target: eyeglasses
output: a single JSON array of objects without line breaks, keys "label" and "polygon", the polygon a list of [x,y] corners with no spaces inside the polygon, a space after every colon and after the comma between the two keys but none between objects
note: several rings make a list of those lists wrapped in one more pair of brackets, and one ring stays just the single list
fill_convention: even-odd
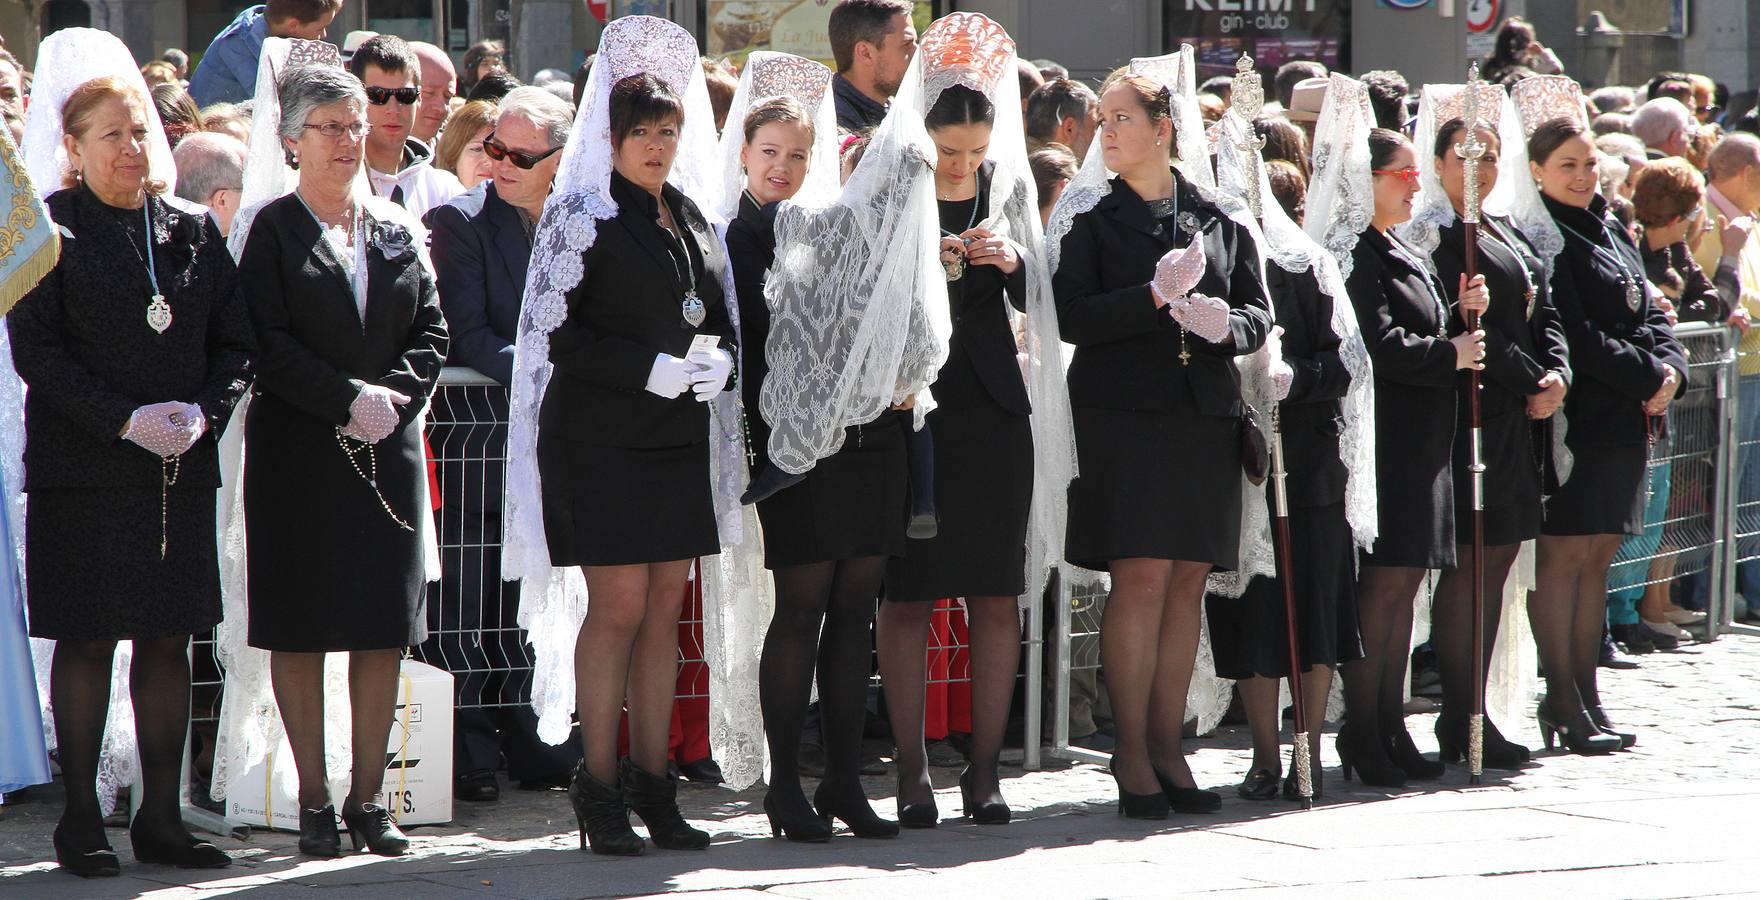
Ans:
[{"label": "eyeglasses", "polygon": [[355,140],[360,140],[371,131],[372,126],[364,122],[357,122],[347,125],[333,122],[318,125],[304,124],[301,128],[317,130],[324,137],[331,140],[339,140],[346,135]]},{"label": "eyeglasses", "polygon": [[1400,178],[1410,183],[1417,183],[1420,178],[1419,168],[1414,167],[1408,167],[1400,169],[1372,169],[1372,175],[1383,175]]},{"label": "eyeglasses", "polygon": [[420,91],[418,87],[387,88],[385,87],[369,86],[364,89],[368,100],[372,105],[384,105],[394,98],[401,104],[407,106],[412,106],[416,104],[420,96]]},{"label": "eyeglasses", "polygon": [[482,143],[483,152],[493,161],[508,160],[520,169],[529,170],[560,150],[560,146],[552,148],[538,155],[529,154],[511,149],[496,139],[495,132],[491,131]]}]

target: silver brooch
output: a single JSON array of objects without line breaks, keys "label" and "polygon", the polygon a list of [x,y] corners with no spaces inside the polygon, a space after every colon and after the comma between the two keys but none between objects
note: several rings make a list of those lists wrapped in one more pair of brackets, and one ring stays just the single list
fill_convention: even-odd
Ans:
[{"label": "silver brooch", "polygon": [[1195,234],[1200,228],[1200,224],[1198,218],[1194,213],[1187,211],[1179,214],[1177,221],[1178,226],[1180,230],[1188,234]]}]

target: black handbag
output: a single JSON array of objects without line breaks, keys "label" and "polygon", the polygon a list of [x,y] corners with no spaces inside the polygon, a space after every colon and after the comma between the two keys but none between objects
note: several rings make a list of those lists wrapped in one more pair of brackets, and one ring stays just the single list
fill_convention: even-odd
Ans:
[{"label": "black handbag", "polygon": [[1241,460],[1245,477],[1255,486],[1262,486],[1269,474],[1270,460],[1269,444],[1260,413],[1250,404],[1243,402],[1243,411],[1239,419]]}]

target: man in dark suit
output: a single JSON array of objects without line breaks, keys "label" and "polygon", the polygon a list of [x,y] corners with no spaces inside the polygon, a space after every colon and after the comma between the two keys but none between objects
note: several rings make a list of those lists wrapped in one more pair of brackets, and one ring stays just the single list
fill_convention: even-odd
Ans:
[{"label": "man in dark suit", "polygon": [[513,351],[535,228],[551,188],[572,119],[570,104],[539,88],[520,88],[507,94],[485,148],[493,163],[493,179],[431,211],[427,217],[442,309],[455,334],[448,365],[469,367],[496,383],[444,385],[435,399],[429,436],[439,467],[443,507],[439,518],[443,576],[427,604],[431,636],[421,649],[426,660],[456,673],[459,708],[455,732],[456,797],[469,802],[499,799],[499,757],[506,755],[509,778],[530,789],[563,788],[580,756],[578,739],[552,747],[536,737],[536,719],[530,707],[530,666],[524,633],[517,627],[518,583],[500,580],[501,508],[508,408],[506,387],[513,377]]}]

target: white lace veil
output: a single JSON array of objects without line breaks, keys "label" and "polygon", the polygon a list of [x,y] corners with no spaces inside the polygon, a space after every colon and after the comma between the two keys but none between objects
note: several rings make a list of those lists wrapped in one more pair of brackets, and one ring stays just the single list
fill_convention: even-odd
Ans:
[{"label": "white lace veil", "polygon": [[839,159],[834,98],[830,92],[831,70],[819,62],[791,54],[771,51],[753,51],[742,70],[720,138],[723,192],[718,207],[722,217],[729,221],[738,216],[739,202],[747,184],[740,157],[745,143],[744,122],[750,110],[764,102],[784,95],[798,99],[812,117],[814,143],[805,180],[794,198],[794,202],[823,207],[835,199],[840,189]]},{"label": "white lace veil", "polygon": [[[1511,100],[1519,117],[1523,139],[1523,155],[1526,160],[1526,139],[1540,126],[1553,119],[1568,118],[1583,124],[1586,133],[1589,124],[1583,103],[1581,88],[1574,80],[1562,75],[1542,75],[1522,79],[1511,91]],[[1540,192],[1536,189],[1517,193],[1509,213],[1543,259],[1550,266],[1564,246],[1563,234],[1542,200]],[[1519,173],[1506,167],[1505,174],[1522,180],[1532,186],[1532,177],[1525,165]]]},{"label": "white lace veil", "polygon": [[1332,73],[1315,131],[1312,154],[1313,170],[1306,200],[1305,231],[1334,256],[1342,277],[1348,280],[1353,266],[1352,252],[1361,233],[1370,226],[1374,210],[1370,154],[1368,136],[1376,124],[1366,88],[1360,82],[1339,73]]},{"label": "white lace veil", "polygon": [[[674,22],[647,16],[626,16],[607,25],[550,197],[537,229],[518,330],[510,407],[503,577],[523,581],[520,625],[529,631],[535,659],[533,707],[539,717],[539,736],[554,744],[568,739],[575,704],[574,645],[589,602],[580,569],[552,567],[544,532],[537,454],[539,414],[550,375],[549,335],[567,319],[567,294],[585,278],[585,255],[595,241],[599,222],[618,214],[610,192],[613,153],[609,109],[611,88],[624,76],[651,73],[683,98],[684,124],[669,182],[691,199],[720,234],[721,167],[708,94],[694,38]],[[710,403],[711,474],[718,531],[724,551],[704,568],[705,634],[711,678],[711,740],[729,785],[743,788],[762,774],[763,740],[755,703],[733,702],[756,678],[743,668],[717,664],[718,653],[752,649],[730,647],[743,631],[728,631],[726,617],[734,615],[750,625],[762,616],[762,599],[753,595],[764,581],[754,541],[742,542],[754,520],[737,501],[746,476],[736,391],[727,391]],[[739,310],[729,270],[717,271],[735,329]]]},{"label": "white lace veil", "polygon": [[39,47],[22,148],[29,174],[41,197],[61,190],[69,164],[63,144],[62,109],[70,95],[83,84],[102,77],[117,77],[137,91],[144,105],[148,128],[148,150],[149,178],[165,183],[164,197],[175,194],[176,173],[169,142],[138,65],[122,41],[111,33],[88,28],[68,28],[50,34]]},{"label": "white lace veil", "polygon": [[[228,236],[228,247],[235,259],[240,258],[254,218],[263,206],[291,192],[297,185],[297,173],[288,164],[279,132],[282,120],[279,93],[279,77],[290,69],[306,65],[328,65],[342,67],[342,59],[335,45],[322,41],[269,37],[265,41],[260,55],[252,110],[249,148],[243,173],[238,212]],[[366,178],[364,165],[359,179]]]},{"label": "white lace veil", "polygon": [[[1423,89],[1412,143],[1420,172],[1420,192],[1414,203],[1414,217],[1394,230],[1409,243],[1421,251],[1427,264],[1438,244],[1440,230],[1452,226],[1458,217],[1441,184],[1433,150],[1438,128],[1464,115],[1466,84],[1431,84]],[[1504,86],[1479,82],[1479,121],[1497,133],[1500,145],[1498,157],[1499,176],[1489,194],[1482,199],[1481,209],[1484,215],[1509,216],[1518,203],[1518,194],[1531,192],[1537,205],[1538,192],[1528,174],[1525,136],[1513,104]]]}]

